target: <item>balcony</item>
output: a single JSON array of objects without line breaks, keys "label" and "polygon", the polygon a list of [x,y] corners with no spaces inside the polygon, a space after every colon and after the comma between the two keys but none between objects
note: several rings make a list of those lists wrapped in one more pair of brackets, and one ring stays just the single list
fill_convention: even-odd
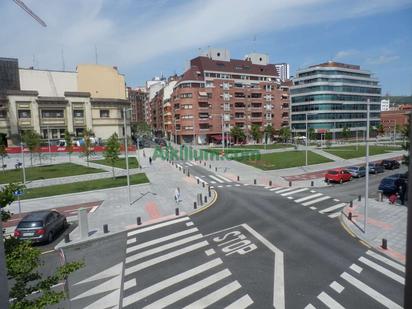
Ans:
[{"label": "balcony", "polygon": [[78,125],[84,125],[85,123],[85,118],[81,117],[82,118],[78,117],[75,117],[77,118],[73,118],[73,123],[75,126]]},{"label": "balcony", "polygon": [[245,99],[246,97],[244,93],[241,93],[235,92],[234,97],[238,99]]},{"label": "balcony", "polygon": [[18,125],[21,126],[31,126],[31,118],[20,118],[18,121]]},{"label": "balcony", "polygon": [[284,108],[288,108],[289,107],[289,103],[283,103],[282,106]]},{"label": "balcony", "polygon": [[66,123],[65,118],[41,118],[40,120],[40,124],[43,125],[65,125]]}]

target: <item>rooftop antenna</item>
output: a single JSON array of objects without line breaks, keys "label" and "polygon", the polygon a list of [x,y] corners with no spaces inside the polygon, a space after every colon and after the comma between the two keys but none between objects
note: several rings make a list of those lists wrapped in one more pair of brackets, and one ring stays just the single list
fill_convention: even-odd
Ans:
[{"label": "rooftop antenna", "polygon": [[95,64],[98,64],[98,55],[97,48],[96,43],[94,47],[95,47]]},{"label": "rooftop antenna", "polygon": [[46,23],[38,16],[28,7],[27,6],[23,1],[19,0],[11,0],[19,6],[34,19],[42,26],[45,27],[47,27]]},{"label": "rooftop antenna", "polygon": [[65,71],[65,66],[64,51],[62,47],[61,51],[62,65],[62,71]]}]

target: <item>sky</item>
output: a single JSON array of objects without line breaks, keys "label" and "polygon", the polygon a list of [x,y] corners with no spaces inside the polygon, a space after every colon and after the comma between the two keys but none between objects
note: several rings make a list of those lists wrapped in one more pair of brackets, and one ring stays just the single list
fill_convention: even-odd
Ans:
[{"label": "sky", "polygon": [[0,1],[0,57],[18,58],[20,67],[33,66],[40,69],[64,70],[75,70],[77,63],[96,63],[117,66],[120,72],[125,75],[127,85],[133,87],[144,85],[145,81],[160,75],[182,74],[190,60],[209,47],[228,48],[233,59],[241,59],[252,51],[268,54],[271,63],[289,62],[292,76],[300,68],[330,60],[359,65],[364,69],[371,71],[380,81],[383,95],[412,95],[412,0],[203,0],[21,0],[36,14],[47,23],[47,27],[42,27],[11,0]]}]

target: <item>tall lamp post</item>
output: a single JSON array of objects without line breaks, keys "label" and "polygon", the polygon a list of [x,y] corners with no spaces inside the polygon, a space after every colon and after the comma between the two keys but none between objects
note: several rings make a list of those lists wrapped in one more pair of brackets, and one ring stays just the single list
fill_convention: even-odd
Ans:
[{"label": "tall lamp post", "polygon": [[308,113],[305,114],[306,118],[306,139],[305,160],[305,165],[308,166]]},{"label": "tall lamp post", "polygon": [[131,203],[131,198],[130,179],[129,167],[128,156],[128,148],[127,133],[127,129],[126,112],[132,110],[130,107],[129,109],[123,108],[124,128],[124,134],[125,154],[126,165],[127,175],[127,180],[128,200],[128,204],[130,207]]},{"label": "tall lamp post", "polygon": [[367,103],[367,114],[366,135],[366,139],[365,143],[366,149],[365,163],[366,169],[365,182],[365,195],[364,214],[364,232],[366,235],[367,217],[368,200],[369,190],[369,140],[370,136],[369,132],[370,120],[370,101],[368,98]]},{"label": "tall lamp post", "polygon": [[26,183],[26,179],[25,164],[24,148],[24,144],[22,142],[20,143],[21,149],[22,165],[23,182],[24,185]]}]

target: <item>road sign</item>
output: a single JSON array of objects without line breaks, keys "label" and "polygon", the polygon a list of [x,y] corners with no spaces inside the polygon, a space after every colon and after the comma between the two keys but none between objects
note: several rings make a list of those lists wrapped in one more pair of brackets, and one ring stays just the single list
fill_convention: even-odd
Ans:
[{"label": "road sign", "polygon": [[13,193],[15,197],[16,196],[20,196],[24,194],[23,191],[17,190]]}]

